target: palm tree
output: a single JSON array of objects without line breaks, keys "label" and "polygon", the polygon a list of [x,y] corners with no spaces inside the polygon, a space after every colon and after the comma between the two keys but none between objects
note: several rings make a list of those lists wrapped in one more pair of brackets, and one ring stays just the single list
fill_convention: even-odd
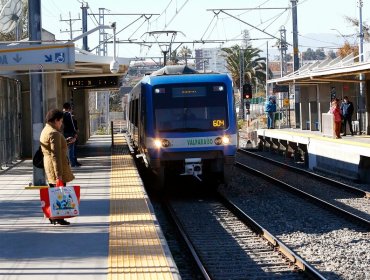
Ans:
[{"label": "palm tree", "polygon": [[[225,54],[227,66],[226,65],[227,70],[231,73],[234,84],[238,87],[240,87],[240,61],[241,53],[243,53],[244,67],[244,82],[252,84],[256,87],[260,85],[266,85],[266,58],[259,56],[262,50],[248,46],[243,50],[239,45],[235,45],[229,48],[222,48],[222,50]],[[271,76],[271,72],[269,70],[269,77]]]}]

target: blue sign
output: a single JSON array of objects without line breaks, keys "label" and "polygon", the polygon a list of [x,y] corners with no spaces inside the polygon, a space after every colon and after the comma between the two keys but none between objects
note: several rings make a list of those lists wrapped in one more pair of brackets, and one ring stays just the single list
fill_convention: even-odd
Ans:
[{"label": "blue sign", "polygon": [[73,43],[69,43],[65,44],[24,45],[0,46],[0,70],[37,70],[41,69],[48,70],[65,70],[74,69],[75,65],[75,49]]}]

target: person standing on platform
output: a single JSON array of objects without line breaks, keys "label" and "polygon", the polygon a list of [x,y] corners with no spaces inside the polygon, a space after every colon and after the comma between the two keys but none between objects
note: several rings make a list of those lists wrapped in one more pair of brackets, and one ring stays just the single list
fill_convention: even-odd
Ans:
[{"label": "person standing on platform", "polygon": [[334,99],[331,104],[330,113],[334,115],[334,127],[335,137],[336,139],[340,139],[341,138],[340,134],[342,119],[341,111],[339,105],[339,101],[338,99]]},{"label": "person standing on platform", "polygon": [[267,116],[267,128],[269,129],[273,129],[274,127],[274,118],[276,110],[276,102],[274,98],[273,97],[269,97],[269,98],[265,105],[265,112]]},{"label": "person standing on platform", "polygon": [[68,144],[68,154],[69,160],[71,167],[78,167],[80,166],[76,163],[75,156],[75,143],[77,136],[77,131],[74,125],[74,123],[72,113],[72,108],[70,103],[67,102],[63,104],[63,133],[66,140]]},{"label": "person standing on platform", "polygon": [[348,123],[350,131],[352,136],[354,135],[352,125],[352,116],[354,111],[354,107],[352,102],[350,101],[349,100],[347,96],[346,95],[343,99],[343,102],[341,103],[340,110],[343,117],[344,127],[344,131],[343,136],[346,136],[346,123]]},{"label": "person standing on platform", "polygon": [[75,162],[77,166],[81,166],[82,165],[79,161],[78,163],[77,156],[77,149],[78,139],[78,135],[79,131],[77,121],[74,115],[72,115],[73,121],[74,126],[76,130],[76,140],[74,144],[75,144],[74,151],[74,156]]},{"label": "person standing on platform", "polygon": [[[67,152],[67,143],[61,132],[61,128],[62,126],[64,113],[56,108],[48,112],[46,116],[46,123],[40,135],[40,144],[43,156],[45,174],[50,187],[53,187],[61,185],[66,185],[66,183],[71,181],[75,178],[68,163]],[[51,224],[69,225],[70,223],[63,219],[49,219]]]}]

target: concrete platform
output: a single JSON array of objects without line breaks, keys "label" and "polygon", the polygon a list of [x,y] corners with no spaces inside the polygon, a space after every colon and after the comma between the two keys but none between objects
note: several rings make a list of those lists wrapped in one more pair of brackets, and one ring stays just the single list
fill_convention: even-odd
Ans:
[{"label": "concrete platform", "polygon": [[117,139],[115,149],[111,150],[111,140],[109,136],[93,136],[84,147],[79,147],[83,156],[78,160],[84,165],[73,170],[76,178],[70,185],[81,185],[80,217],[69,219],[71,226],[52,225],[42,215],[38,190],[26,190],[25,188],[32,180],[32,164],[30,160],[21,161],[5,171],[0,172],[0,237],[0,279],[38,279],[165,279],[179,279],[179,273],[153,213],[150,202],[147,198],[133,161],[123,140],[123,134],[121,140]]},{"label": "concrete platform", "polygon": [[290,129],[261,129],[257,131],[257,136],[264,147],[267,142],[267,146],[293,152],[303,153],[309,168],[326,171],[337,175],[367,183],[370,183],[370,136],[365,135],[343,136],[341,140],[323,136],[320,132],[306,130]]}]

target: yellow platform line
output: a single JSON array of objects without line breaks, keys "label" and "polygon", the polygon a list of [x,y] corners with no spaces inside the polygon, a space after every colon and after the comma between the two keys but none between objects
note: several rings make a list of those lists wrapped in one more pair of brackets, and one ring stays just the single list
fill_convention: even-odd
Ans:
[{"label": "yellow platform line", "polygon": [[144,191],[140,177],[125,142],[124,137],[116,134],[112,156],[110,208],[109,261],[108,280],[114,280],[149,279],[153,280],[180,279],[173,274],[173,266],[170,265],[164,251],[146,199],[146,195]]}]

